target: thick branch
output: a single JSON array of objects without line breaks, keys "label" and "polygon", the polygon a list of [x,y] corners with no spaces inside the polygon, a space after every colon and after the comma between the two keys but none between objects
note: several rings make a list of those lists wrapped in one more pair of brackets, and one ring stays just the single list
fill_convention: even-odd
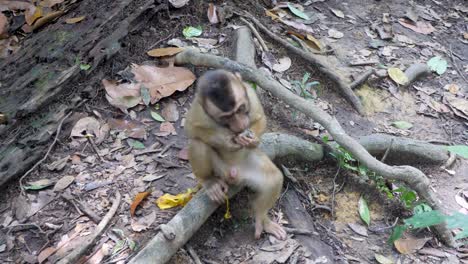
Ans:
[{"label": "thick branch", "polygon": [[[406,183],[414,190],[432,207],[436,209],[441,209],[441,205],[434,193],[429,187],[430,182],[426,176],[419,170],[410,166],[390,166],[381,162],[368,153],[365,148],[345,132],[336,119],[312,103],[294,94],[284,87],[271,77],[263,75],[258,71],[251,68],[228,59],[208,54],[201,54],[194,50],[189,49],[179,53],[176,57],[176,64],[189,64],[206,67],[223,68],[232,71],[239,72],[245,80],[249,80],[254,82],[285,102],[308,116],[325,127],[337,142],[346,149],[350,151],[359,161],[370,169],[383,176],[389,179],[402,181]],[[442,240],[449,245],[454,246],[453,238],[449,230],[444,226],[440,226],[436,228]]]}]

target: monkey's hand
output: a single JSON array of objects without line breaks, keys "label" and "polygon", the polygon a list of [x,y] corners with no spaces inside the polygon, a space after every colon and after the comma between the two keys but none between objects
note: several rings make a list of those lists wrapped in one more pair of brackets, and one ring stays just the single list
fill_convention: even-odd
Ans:
[{"label": "monkey's hand", "polygon": [[243,147],[252,148],[256,148],[260,142],[258,138],[254,135],[252,131],[248,130],[247,130],[242,133],[238,135],[234,138],[234,141],[238,144]]},{"label": "monkey's hand", "polygon": [[228,185],[224,181],[220,179],[217,179],[212,181],[205,186],[207,195],[208,195],[211,200],[215,202],[220,204],[224,202],[225,200],[225,195],[227,194],[228,190]]}]

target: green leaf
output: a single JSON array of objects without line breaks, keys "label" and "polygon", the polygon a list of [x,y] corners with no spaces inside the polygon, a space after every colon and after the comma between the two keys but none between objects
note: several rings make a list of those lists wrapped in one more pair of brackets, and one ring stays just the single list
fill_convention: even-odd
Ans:
[{"label": "green leaf", "polygon": [[113,254],[115,254],[124,248],[125,244],[125,240],[118,240],[114,247],[112,255]]},{"label": "green leaf", "polygon": [[403,201],[406,207],[410,207],[415,200],[416,200],[417,196],[415,192],[411,190],[406,190],[408,191],[403,192],[401,198]]},{"label": "green leaf", "polygon": [[359,208],[359,214],[362,220],[369,226],[370,222],[370,212],[366,201],[361,195],[358,206]]},{"label": "green leaf", "polygon": [[90,69],[91,67],[91,65],[89,64],[80,64],[80,69],[86,71]]},{"label": "green leaf", "polygon": [[127,237],[127,242],[129,247],[131,251],[135,251],[137,249],[137,245],[136,242],[128,238]]},{"label": "green leaf", "polygon": [[288,7],[291,12],[295,15],[305,20],[309,20],[309,17],[303,12],[298,9],[292,5],[293,4],[288,3]]},{"label": "green leaf", "polygon": [[433,71],[440,75],[441,75],[446,71],[447,67],[447,61],[443,59],[440,57],[437,56],[432,58],[427,62],[428,67]]},{"label": "green leaf", "polygon": [[141,96],[142,100],[146,106],[148,106],[151,100],[151,98],[150,93],[148,88],[144,86],[141,86],[140,91]]},{"label": "green leaf", "polygon": [[126,140],[129,145],[130,146],[136,149],[145,149],[145,147],[143,143],[137,140],[135,140],[130,138]]},{"label": "green leaf", "polygon": [[202,27],[200,26],[194,27],[190,26],[183,28],[183,35],[187,38],[196,37],[201,35],[202,33]]},{"label": "green leaf", "polygon": [[439,224],[445,221],[446,217],[446,216],[441,213],[440,211],[434,210],[433,211],[425,212],[415,215],[410,218],[404,220],[405,224],[411,226],[411,228],[423,228],[428,227]]},{"label": "green leaf", "polygon": [[408,229],[408,227],[404,225],[399,225],[395,227],[391,235],[388,240],[388,243],[393,245],[393,243],[397,240],[402,237],[403,233]]},{"label": "green leaf", "polygon": [[28,185],[24,186],[24,189],[27,190],[40,190],[48,187],[54,185],[54,182],[48,179],[43,179],[33,182],[29,182]]},{"label": "green leaf", "polygon": [[418,214],[425,213],[423,212],[428,212],[433,210],[430,206],[424,203],[418,205],[413,208],[413,214],[417,215]]},{"label": "green leaf", "polygon": [[396,121],[392,123],[393,126],[397,128],[406,130],[412,128],[413,126],[412,124],[406,121]]},{"label": "green leaf", "polygon": [[450,216],[447,216],[447,227],[451,229],[459,228],[463,230],[455,236],[455,239],[459,239],[466,238],[468,237],[468,215],[463,214],[458,212],[457,212]]},{"label": "green leaf", "polygon": [[152,118],[159,122],[165,122],[165,120],[162,116],[155,112],[151,111],[151,114]]},{"label": "green leaf", "polygon": [[452,146],[448,146],[446,147],[448,151],[449,151],[462,157],[466,159],[468,159],[468,146],[466,145],[456,145]]}]

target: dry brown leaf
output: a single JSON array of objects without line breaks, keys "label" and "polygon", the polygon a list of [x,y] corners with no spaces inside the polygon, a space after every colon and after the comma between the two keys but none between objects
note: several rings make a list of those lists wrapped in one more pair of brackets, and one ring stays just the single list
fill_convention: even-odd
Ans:
[{"label": "dry brown leaf", "polygon": [[163,108],[161,112],[162,117],[167,121],[172,122],[176,122],[179,118],[179,112],[177,106],[177,105],[174,100],[171,100],[169,101],[163,105]]},{"label": "dry brown leaf", "polygon": [[172,67],[164,68],[148,65],[141,65],[132,64],[132,71],[135,76],[135,80],[145,87],[149,89],[151,97],[151,103],[154,104],[162,98],[172,95],[176,91],[183,91],[186,89],[195,81],[196,77],[189,69],[182,67]]},{"label": "dry brown leaf", "polygon": [[25,15],[25,19],[27,24],[31,26],[40,18],[43,17],[43,12],[42,7],[33,7],[35,8],[30,8],[26,10]]},{"label": "dry brown leaf", "polygon": [[468,100],[456,97],[452,95],[450,96],[445,96],[445,98],[451,107],[454,108],[459,111],[466,116],[468,116]]},{"label": "dry brown leaf", "polygon": [[283,72],[289,69],[292,63],[291,59],[288,57],[283,57],[279,59],[277,64],[274,64],[272,67],[273,70],[277,72]]},{"label": "dry brown leaf", "polygon": [[132,217],[134,216],[135,212],[135,211],[138,206],[150,193],[151,192],[139,192],[135,197],[131,205],[130,209],[130,213]]},{"label": "dry brown leaf", "polygon": [[183,48],[175,47],[170,47],[166,48],[161,48],[153,49],[147,52],[148,55],[154,57],[171,56],[183,51]]},{"label": "dry brown leaf", "polygon": [[405,254],[411,254],[424,247],[424,245],[432,238],[424,238],[420,239],[412,238],[407,238],[405,239],[399,239],[394,242],[395,247],[400,253]]},{"label": "dry brown leaf", "polygon": [[113,129],[120,131],[122,131],[128,137],[134,138],[137,139],[146,139],[146,133],[145,126],[141,123],[136,121],[119,119],[110,119],[109,122],[109,126]]},{"label": "dry brown leaf", "polygon": [[68,24],[74,24],[79,22],[85,19],[86,16],[78,16],[80,17],[69,18],[64,21]]},{"label": "dry brown leaf", "polygon": [[92,257],[88,259],[86,263],[89,264],[100,264],[104,258],[104,257],[109,256],[112,252],[113,245],[112,244],[108,242],[109,243],[104,243],[100,249],[95,253],[94,253]]},{"label": "dry brown leaf", "polygon": [[219,20],[217,14],[217,10],[216,6],[212,3],[209,3],[209,7],[207,11],[207,13],[208,19],[211,24],[215,24],[219,23]]},{"label": "dry brown leaf", "polygon": [[165,133],[171,134],[173,135],[177,135],[175,128],[172,123],[168,122],[162,122],[160,126],[160,132]]},{"label": "dry brown leaf", "polygon": [[265,14],[274,20],[280,20],[280,17],[274,13],[270,10],[265,10]]},{"label": "dry brown leaf", "polygon": [[7,36],[9,23],[7,18],[4,14],[0,12],[0,39],[6,38]]},{"label": "dry brown leaf", "polygon": [[60,180],[59,179],[55,185],[53,190],[57,192],[61,191],[65,189],[72,184],[75,179],[75,177],[73,176],[64,176]]},{"label": "dry brown leaf", "polygon": [[99,133],[101,125],[100,124],[98,120],[97,120],[93,117],[84,117],[77,121],[71,132],[71,137],[76,137],[80,138],[85,137],[86,134],[90,134],[96,137]]},{"label": "dry brown leaf", "polygon": [[43,263],[47,258],[56,252],[56,249],[53,247],[48,247],[41,251],[37,258],[37,260],[39,263]]},{"label": "dry brown leaf", "polygon": [[188,156],[188,147],[184,147],[183,149],[179,151],[178,156],[179,159],[183,160],[187,160],[189,159]]},{"label": "dry brown leaf", "polygon": [[106,91],[106,98],[110,104],[120,109],[126,114],[128,109],[135,106],[141,102],[140,91],[140,83],[127,83],[119,84],[115,81],[110,81],[103,78],[102,83]]},{"label": "dry brown leaf", "polygon": [[449,91],[451,93],[455,95],[457,95],[460,89],[460,88],[457,84],[453,83],[452,84],[448,84],[444,86],[444,89]]},{"label": "dry brown leaf", "polygon": [[79,164],[81,163],[81,159],[80,156],[76,155],[72,155],[71,158],[71,163],[75,165]]},{"label": "dry brown leaf", "polygon": [[403,19],[399,19],[398,21],[401,25],[414,31],[423,34],[429,34],[435,31],[435,29],[429,22],[419,21],[415,23],[410,21],[410,20],[402,18]]},{"label": "dry brown leaf", "polygon": [[141,232],[148,229],[156,220],[156,218],[157,216],[155,211],[152,212],[152,213],[143,217],[139,217],[138,219],[132,218],[131,221],[131,226],[133,231],[137,232]]},{"label": "dry brown leaf", "polygon": [[63,15],[66,12],[63,10],[59,10],[51,13],[49,13],[40,18],[32,25],[32,29],[33,31],[36,30],[41,27],[50,22]]}]

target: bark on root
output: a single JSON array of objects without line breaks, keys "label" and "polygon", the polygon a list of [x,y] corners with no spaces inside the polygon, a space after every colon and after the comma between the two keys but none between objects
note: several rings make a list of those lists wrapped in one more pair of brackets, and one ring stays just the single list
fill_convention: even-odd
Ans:
[{"label": "bark on root", "polygon": [[[286,103],[297,109],[325,127],[328,131],[339,144],[353,154],[360,162],[371,170],[388,179],[402,181],[409,185],[423,199],[433,208],[437,210],[441,210],[441,204],[436,195],[430,188],[430,181],[422,171],[410,166],[390,166],[381,162],[371,155],[358,141],[347,135],[336,119],[312,103],[294,94],[271,77],[263,75],[259,71],[226,58],[221,57],[208,54],[202,54],[192,49],[188,49],[176,55],[176,64],[191,64],[195,66],[222,68],[232,71],[239,72],[245,80],[252,81]],[[445,225],[439,225],[435,229],[442,241],[451,247],[456,245],[452,235]]]}]

